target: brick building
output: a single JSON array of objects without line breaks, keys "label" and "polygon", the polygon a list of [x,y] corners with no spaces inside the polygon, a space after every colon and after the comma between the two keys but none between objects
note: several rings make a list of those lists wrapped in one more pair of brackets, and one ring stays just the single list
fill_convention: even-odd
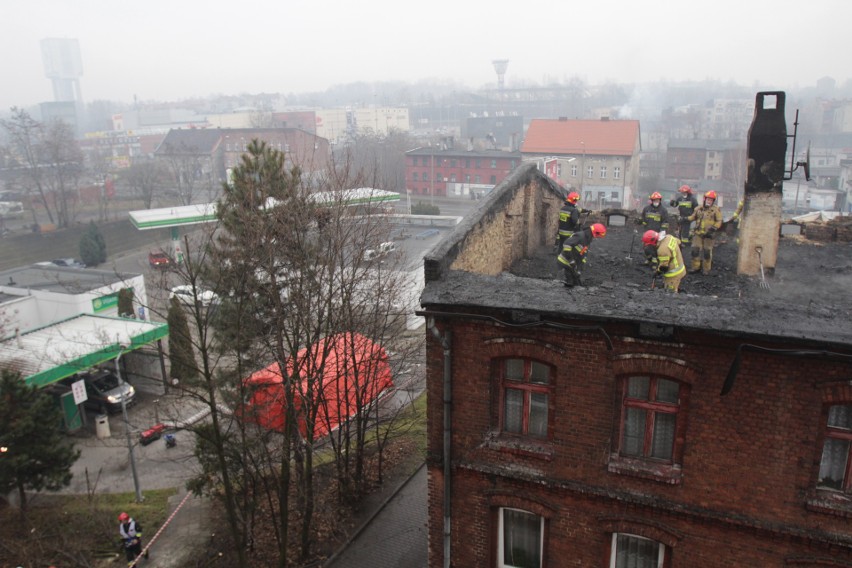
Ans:
[{"label": "brick building", "polygon": [[[690,293],[674,295],[650,288],[651,276],[635,258],[630,262],[632,225],[616,210],[596,213],[610,230],[590,247],[587,287],[566,290],[557,279],[552,244],[563,190],[531,164],[516,169],[473,214],[426,256],[422,313],[427,319],[429,522],[429,566],[486,567],[797,567],[852,566],[852,476],[849,457],[852,446],[852,339],[849,242],[814,244],[806,237],[781,237],[774,257],[766,260],[771,290],[736,264],[751,251],[730,241],[711,276],[690,275],[684,283]],[[742,223],[762,214],[756,197]],[[742,227],[750,247],[759,237]]]},{"label": "brick building", "polygon": [[470,150],[456,149],[451,140],[443,146],[438,148],[427,147],[419,148],[406,152],[406,186],[413,195],[450,196],[458,196],[481,195],[490,191],[521,163],[521,155],[519,151],[510,152],[499,150]]}]

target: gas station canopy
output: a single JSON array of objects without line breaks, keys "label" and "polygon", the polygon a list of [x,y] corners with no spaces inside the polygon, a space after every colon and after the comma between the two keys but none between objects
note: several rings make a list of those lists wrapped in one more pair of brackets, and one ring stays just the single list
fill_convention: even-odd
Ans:
[{"label": "gas station canopy", "polygon": [[82,314],[54,324],[17,335],[0,343],[0,367],[21,371],[27,385],[42,387],[104,362],[115,359],[120,353],[130,351],[162,338],[168,335],[168,324],[141,320]]}]

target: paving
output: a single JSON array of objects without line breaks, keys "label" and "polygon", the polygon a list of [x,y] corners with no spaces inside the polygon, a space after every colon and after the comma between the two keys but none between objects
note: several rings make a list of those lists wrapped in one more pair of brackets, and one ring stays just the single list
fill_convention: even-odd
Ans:
[{"label": "paving", "polygon": [[343,550],[326,562],[325,568],[426,568],[428,564],[427,513],[427,469],[424,464],[409,479],[405,480],[388,496],[378,503],[370,503],[366,505],[375,507],[375,515],[369,518],[352,537]]}]

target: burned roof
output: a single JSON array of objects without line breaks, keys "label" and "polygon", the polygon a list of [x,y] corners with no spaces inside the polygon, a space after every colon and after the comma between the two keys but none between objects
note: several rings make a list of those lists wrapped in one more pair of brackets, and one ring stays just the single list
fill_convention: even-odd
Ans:
[{"label": "burned roof", "polygon": [[[498,311],[529,319],[637,322],[713,331],[726,335],[801,340],[817,344],[852,345],[852,246],[847,242],[820,242],[798,235],[780,237],[774,270],[764,278],[768,288],[760,285],[761,277],[737,275],[737,238],[731,235],[718,239],[711,274],[687,274],[677,295],[652,286],[653,274],[644,264],[640,231],[630,220],[622,226],[609,225],[606,237],[594,240],[587,256],[583,288],[564,288],[554,246],[555,220],[563,196],[557,186],[531,166],[520,167],[498,187],[441,242],[425,258],[426,285],[420,302],[427,311],[481,313]],[[606,219],[604,212],[595,212],[589,223]],[[683,246],[684,257],[689,261],[689,245]]]}]

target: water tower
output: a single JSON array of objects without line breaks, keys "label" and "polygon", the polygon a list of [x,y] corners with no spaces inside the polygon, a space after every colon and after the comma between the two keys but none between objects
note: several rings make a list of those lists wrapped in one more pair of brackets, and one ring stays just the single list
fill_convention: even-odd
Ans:
[{"label": "water tower", "polygon": [[73,101],[80,104],[82,100],[79,79],[83,74],[79,43],[77,39],[55,38],[47,38],[40,41],[45,75],[52,83],[55,102],[64,102]]},{"label": "water tower", "polygon": [[508,59],[501,59],[499,60],[493,60],[492,63],[497,74],[497,82],[498,90],[502,91],[504,88],[504,80],[509,61]]}]

